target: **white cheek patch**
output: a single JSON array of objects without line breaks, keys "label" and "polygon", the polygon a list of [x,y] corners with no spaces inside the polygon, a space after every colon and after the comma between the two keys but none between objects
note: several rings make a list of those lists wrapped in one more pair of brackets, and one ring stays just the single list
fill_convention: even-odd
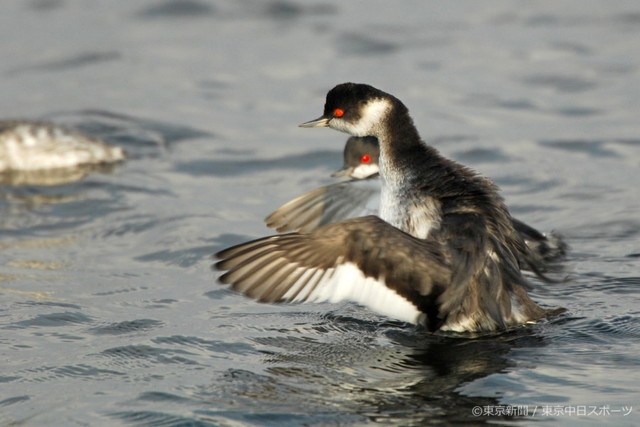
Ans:
[{"label": "white cheek patch", "polygon": [[344,120],[337,119],[333,119],[329,122],[329,126],[337,130],[345,132],[354,136],[376,136],[379,132],[378,130],[391,106],[390,101],[383,99],[374,99],[365,105],[360,113],[360,119],[355,123],[351,123]]},{"label": "white cheek patch", "polygon": [[357,179],[363,179],[368,177],[374,174],[379,173],[379,168],[377,164],[361,164],[353,169],[353,171],[350,176]]}]

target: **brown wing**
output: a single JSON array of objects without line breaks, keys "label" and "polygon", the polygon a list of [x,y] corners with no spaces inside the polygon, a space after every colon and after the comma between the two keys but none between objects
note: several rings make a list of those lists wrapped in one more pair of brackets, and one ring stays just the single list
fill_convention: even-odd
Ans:
[{"label": "brown wing", "polygon": [[275,229],[279,232],[294,231],[309,232],[323,225],[334,223],[343,220],[368,215],[377,214],[379,207],[380,184],[377,178],[371,178],[362,180],[353,180],[342,182],[319,188],[296,198],[286,203],[277,209],[265,219],[267,226]]},{"label": "brown wing", "polygon": [[[413,307],[417,314],[426,313],[427,322],[436,322],[438,317],[437,296],[441,294],[450,282],[450,268],[438,244],[414,238],[374,216],[368,216],[343,221],[322,227],[309,234],[293,233],[273,236],[246,243],[221,251],[217,255],[222,260],[215,265],[219,270],[229,270],[219,278],[221,282],[232,284],[233,288],[251,297],[267,302],[290,301],[332,301],[351,300],[367,306],[383,314],[410,321],[415,314],[396,315],[396,311],[405,311]],[[411,307],[402,305],[402,301],[408,302]],[[394,296],[402,297],[397,301]]]}]

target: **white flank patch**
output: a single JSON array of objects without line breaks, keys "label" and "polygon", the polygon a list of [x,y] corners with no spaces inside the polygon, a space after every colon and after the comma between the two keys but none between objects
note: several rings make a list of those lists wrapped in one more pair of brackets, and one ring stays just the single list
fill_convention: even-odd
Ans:
[{"label": "white flank patch", "polygon": [[[290,289],[283,298],[291,301],[328,302],[335,303],[343,301],[351,301],[362,305],[380,314],[402,321],[413,323],[418,323],[422,313],[411,303],[391,289],[387,287],[384,281],[366,277],[355,264],[348,262],[326,271],[320,278],[321,272],[316,269],[312,273],[303,275]],[[295,298],[293,295],[304,283],[304,287]]]},{"label": "white flank patch", "polygon": [[520,324],[524,324],[530,321],[528,317],[523,313],[522,306],[516,296],[513,293],[510,297],[511,303],[511,313],[510,317],[511,323]]},{"label": "white flank patch", "polygon": [[466,317],[456,323],[447,323],[440,328],[441,331],[464,332],[468,332],[476,330],[477,326],[475,321],[468,317]]},{"label": "white flank patch", "polygon": [[417,218],[416,220],[411,222],[409,230],[407,232],[413,236],[420,239],[426,239],[428,236],[431,229],[433,228],[434,222],[429,219],[426,215],[418,215],[410,218]]},{"label": "white flank patch", "polygon": [[415,205],[409,209],[409,221],[408,230],[403,230],[417,238],[426,239],[433,228],[439,228],[441,216],[441,213],[439,205],[431,196],[423,199],[421,205]]},{"label": "white flank patch", "polygon": [[[485,319],[485,326],[489,317],[487,313],[482,313],[478,315],[476,321],[469,317],[465,317],[456,323],[447,323],[440,329],[443,331],[466,332],[477,330],[479,324],[483,323],[481,319]],[[529,323],[536,323],[529,320],[522,310],[522,307],[515,295],[511,295],[511,312],[509,316],[504,319],[508,326],[523,325]],[[488,321],[493,325],[494,321]]]}]

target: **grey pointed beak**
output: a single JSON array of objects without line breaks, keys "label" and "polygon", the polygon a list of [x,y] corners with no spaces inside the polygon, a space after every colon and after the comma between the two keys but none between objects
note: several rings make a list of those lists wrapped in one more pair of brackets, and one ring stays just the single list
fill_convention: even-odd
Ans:
[{"label": "grey pointed beak", "polygon": [[329,124],[330,118],[327,118],[323,116],[320,118],[306,122],[303,123],[298,126],[301,127],[308,128],[317,127],[325,127],[329,126]]},{"label": "grey pointed beak", "polygon": [[346,167],[344,168],[339,170],[331,174],[331,177],[341,177],[350,176],[350,175],[353,171],[354,168],[352,167]]}]

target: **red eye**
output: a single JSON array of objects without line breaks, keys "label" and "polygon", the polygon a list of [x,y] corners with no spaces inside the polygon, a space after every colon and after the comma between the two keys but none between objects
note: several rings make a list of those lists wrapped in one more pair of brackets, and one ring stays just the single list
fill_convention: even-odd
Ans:
[{"label": "red eye", "polygon": [[369,163],[371,161],[371,157],[367,154],[365,154],[361,156],[361,163]]},{"label": "red eye", "polygon": [[344,115],[344,111],[342,109],[338,108],[336,108],[333,113],[334,117],[342,117]]}]

